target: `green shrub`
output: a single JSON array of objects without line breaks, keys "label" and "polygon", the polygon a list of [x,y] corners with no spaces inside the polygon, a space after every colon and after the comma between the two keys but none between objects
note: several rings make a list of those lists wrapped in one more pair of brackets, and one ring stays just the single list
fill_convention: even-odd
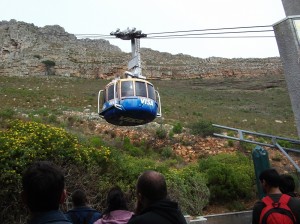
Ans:
[{"label": "green shrub", "polygon": [[283,159],[283,155],[279,152],[276,152],[272,158],[270,158],[274,161],[278,161],[279,162]]},{"label": "green shrub", "polygon": [[253,152],[251,151],[255,148],[255,144],[251,143],[245,142],[240,141],[239,143],[242,150],[246,151],[247,152]]},{"label": "green shrub", "polygon": [[160,139],[165,139],[167,136],[167,131],[163,128],[161,127],[157,129],[156,132],[156,136]]},{"label": "green shrub", "polygon": [[170,198],[178,202],[183,212],[183,213],[192,215],[196,216],[197,215],[201,215],[203,208],[208,204],[209,200],[209,190],[206,184],[206,180],[202,174],[199,171],[198,167],[191,165],[180,170],[174,169],[170,170],[166,175],[168,187],[169,194]]},{"label": "green shrub", "polygon": [[180,122],[177,122],[173,127],[173,129],[172,127],[173,132],[177,134],[182,133],[182,130],[183,128]]},{"label": "green shrub", "polygon": [[211,202],[230,202],[234,201],[238,199],[248,199],[253,196],[254,176],[254,169],[251,160],[247,157],[239,153],[235,154],[221,154],[203,159],[199,160],[199,169],[205,173],[208,182],[208,186],[210,190],[211,196]]},{"label": "green shrub", "polygon": [[13,109],[9,108],[5,109],[0,111],[0,118],[5,119],[9,119],[13,118],[16,113]]},{"label": "green shrub", "polygon": [[233,147],[234,145],[234,140],[229,139],[228,141],[227,139],[227,143],[229,147]]},{"label": "green shrub", "polygon": [[161,152],[161,156],[166,159],[166,158],[170,158],[174,155],[173,151],[171,147],[164,147]]},{"label": "green shrub", "polygon": [[55,62],[51,60],[45,60],[41,62],[45,65],[45,66],[49,68],[50,67],[54,67],[55,66]]},{"label": "green shrub", "polygon": [[124,138],[123,146],[126,152],[127,151],[130,155],[134,156],[138,156],[136,157],[143,155],[144,153],[142,149],[131,144],[130,139],[127,137]]},{"label": "green shrub", "polygon": [[41,62],[45,65],[46,68],[45,71],[46,75],[54,75],[55,73],[54,69],[55,63],[54,61],[49,60],[45,60]]},{"label": "green shrub", "polygon": [[50,123],[54,123],[52,124],[57,123],[58,123],[58,120],[56,115],[52,114],[50,114],[47,118],[47,122]]},{"label": "green shrub", "polygon": [[220,130],[215,127],[213,127],[211,122],[202,120],[200,120],[190,125],[190,127],[192,134],[202,136],[200,137],[212,136],[214,132],[215,133],[218,133],[219,131]]},{"label": "green shrub", "polygon": [[280,146],[284,148],[287,148],[300,149],[300,145],[296,143],[294,143],[290,141],[283,140],[279,140],[277,141]]},{"label": "green shrub", "polygon": [[92,147],[99,148],[103,146],[104,145],[103,142],[100,137],[96,136],[93,136],[89,138],[89,141]]}]

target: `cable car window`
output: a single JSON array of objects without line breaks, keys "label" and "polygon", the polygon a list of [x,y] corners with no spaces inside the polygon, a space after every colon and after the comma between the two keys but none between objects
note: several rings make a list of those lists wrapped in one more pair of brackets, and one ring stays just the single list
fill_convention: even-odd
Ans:
[{"label": "cable car window", "polygon": [[136,95],[137,96],[147,97],[147,94],[145,82],[136,81],[135,83],[135,87]]},{"label": "cable car window", "polygon": [[133,81],[122,81],[121,86],[121,96],[124,97],[129,96],[133,96],[134,94],[133,85]]},{"label": "cable car window", "polygon": [[154,100],[156,100],[154,87],[150,84],[149,83],[147,84],[148,90],[148,98],[150,98]]},{"label": "cable car window", "polygon": [[107,90],[107,99],[108,101],[114,99],[114,85],[110,85]]}]

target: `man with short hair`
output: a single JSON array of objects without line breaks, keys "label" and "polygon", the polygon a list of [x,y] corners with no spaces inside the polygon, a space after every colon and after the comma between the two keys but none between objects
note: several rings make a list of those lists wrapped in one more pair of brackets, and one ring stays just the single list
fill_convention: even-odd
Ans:
[{"label": "man with short hair", "polygon": [[88,201],[85,193],[83,190],[77,189],[72,193],[71,197],[72,199],[73,209],[69,210],[66,214],[67,218],[74,224],[92,224],[96,221],[102,217],[101,213],[87,205]]},{"label": "man with short hair", "polygon": [[22,177],[22,185],[23,189],[22,194],[22,199],[29,209],[30,213],[29,224],[42,224],[46,223],[57,224],[69,224],[71,223],[59,209],[60,204],[64,203],[66,196],[64,175],[60,169],[50,162],[46,161],[40,161],[32,164],[24,173]]},{"label": "man with short hair", "polygon": [[[266,195],[270,197],[275,204],[278,204],[279,201],[282,195],[283,195],[279,188],[280,182],[281,180],[280,176],[276,170],[272,168],[262,171],[259,177],[263,190]],[[296,224],[300,224],[300,200],[296,198],[291,197],[288,202],[287,205],[290,209],[296,221]],[[252,218],[252,224],[260,224],[261,214],[266,205],[263,201],[259,201],[257,202],[256,202],[253,209]]]},{"label": "man with short hair", "polygon": [[280,174],[281,182],[279,186],[280,190],[282,193],[290,195],[291,197],[295,197],[297,196],[295,192],[296,185],[294,180],[293,176],[292,176],[288,174]]},{"label": "man with short hair", "polygon": [[136,214],[129,220],[128,224],[186,224],[186,221],[178,206],[178,204],[169,200],[167,196],[167,188],[165,179],[163,175],[155,171],[146,171],[138,178],[136,190],[137,196],[137,203]]}]

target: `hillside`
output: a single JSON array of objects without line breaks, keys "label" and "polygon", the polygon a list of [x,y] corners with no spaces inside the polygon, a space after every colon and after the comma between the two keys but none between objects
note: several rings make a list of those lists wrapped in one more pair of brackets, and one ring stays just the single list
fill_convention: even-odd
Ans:
[{"label": "hillside", "polygon": [[[75,35],[66,32],[63,28],[58,25],[39,27],[27,23],[14,20],[0,22],[0,75],[10,76],[15,75],[19,76],[30,75],[44,75],[49,73],[44,62],[48,60],[55,63],[50,73],[61,76],[109,79],[118,74],[122,74],[127,68],[127,64],[130,58],[130,54],[122,52],[117,46],[112,45],[106,40],[77,39]],[[230,59],[214,57],[203,59],[181,54],[174,55],[144,48],[141,49],[143,73],[148,79],[179,79],[208,78],[218,76],[232,77],[233,76],[257,76],[269,74],[277,75],[282,73],[282,66],[279,58],[255,58],[241,59],[243,58]]]}]

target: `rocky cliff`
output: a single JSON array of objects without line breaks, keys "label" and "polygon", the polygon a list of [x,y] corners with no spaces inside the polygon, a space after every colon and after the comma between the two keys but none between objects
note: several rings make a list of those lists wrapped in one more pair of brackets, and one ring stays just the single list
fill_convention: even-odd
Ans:
[{"label": "rocky cliff", "polygon": [[[33,75],[45,75],[53,74],[63,76],[110,79],[118,74],[123,74],[127,68],[127,64],[130,59],[130,54],[122,52],[117,46],[112,45],[106,40],[77,39],[75,35],[67,33],[63,28],[57,25],[47,26],[41,28],[34,25],[14,20],[0,22],[0,75],[16,76]],[[242,59],[230,59],[214,57],[203,59],[181,54],[175,55],[160,52],[149,49],[142,48],[141,51],[143,75],[150,79],[180,79],[207,78],[217,76],[236,76],[253,75],[276,74],[283,74],[282,66],[279,58],[268,58],[260,59],[256,58]]]}]

